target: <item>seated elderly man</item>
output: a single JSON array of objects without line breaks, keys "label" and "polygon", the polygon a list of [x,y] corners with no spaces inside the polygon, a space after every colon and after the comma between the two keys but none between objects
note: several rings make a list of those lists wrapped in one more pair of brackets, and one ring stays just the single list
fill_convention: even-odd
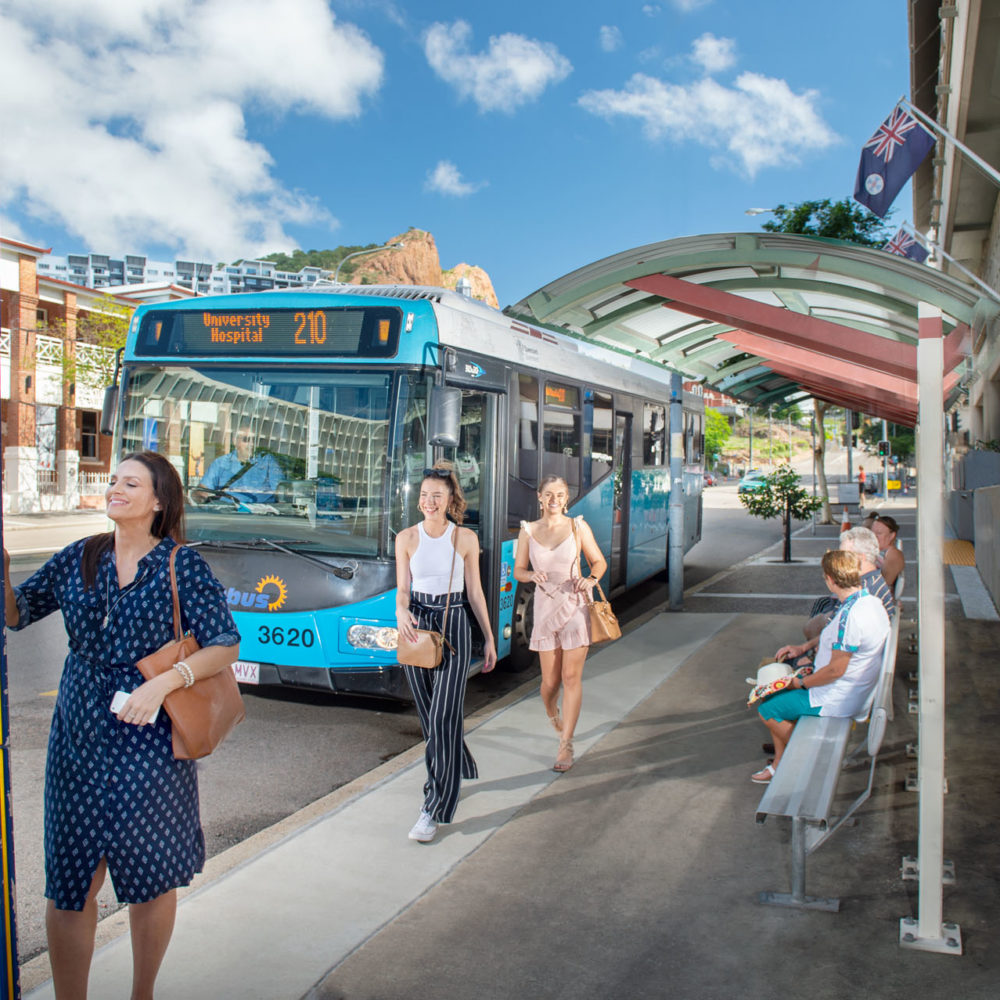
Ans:
[{"label": "seated elderly man", "polygon": [[[854,552],[859,558],[861,571],[861,588],[881,600],[890,619],[895,611],[895,599],[878,566],[879,544],[876,535],[866,527],[854,527],[840,534],[839,546],[841,550]],[[795,661],[817,646],[820,633],[830,619],[836,612],[839,605],[832,598],[828,611],[810,619],[804,630],[808,641],[800,646],[784,646],[776,655],[776,659],[790,658]]]},{"label": "seated elderly man", "polygon": [[862,590],[859,559],[852,551],[826,551],[822,560],[824,580],[828,589],[840,602],[839,610],[820,635],[813,673],[805,678],[796,678],[790,687],[764,701],[759,710],[760,717],[772,735],[774,746],[774,759],[750,779],[759,784],[768,783],[774,775],[798,719],[808,715],[850,717],[859,713],[878,680],[884,644],[890,629],[888,616],[881,600]]}]

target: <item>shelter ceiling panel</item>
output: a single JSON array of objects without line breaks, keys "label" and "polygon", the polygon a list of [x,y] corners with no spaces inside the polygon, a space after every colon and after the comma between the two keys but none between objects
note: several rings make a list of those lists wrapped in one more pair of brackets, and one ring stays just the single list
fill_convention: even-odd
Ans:
[{"label": "shelter ceiling panel", "polygon": [[[748,330],[807,349],[830,352],[833,357],[906,380],[915,377],[918,302],[924,302],[942,309],[945,333],[978,317],[977,329],[985,329],[982,297],[975,289],[933,269],[878,250],[831,240],[771,233],[701,235],[647,245],[599,260],[556,280],[507,309],[508,313],[649,357],[749,401],[783,389],[790,396],[805,391],[802,383],[767,368],[767,377],[760,372],[762,360],[723,338],[731,331]],[[712,303],[728,303],[732,308],[706,308],[701,294],[729,296]],[[956,364],[961,358],[961,349],[950,337],[946,349]]]}]

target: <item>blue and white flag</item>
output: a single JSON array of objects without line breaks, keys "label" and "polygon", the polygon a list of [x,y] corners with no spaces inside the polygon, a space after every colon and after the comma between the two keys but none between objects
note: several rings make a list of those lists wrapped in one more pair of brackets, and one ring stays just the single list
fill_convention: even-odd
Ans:
[{"label": "blue and white flag", "polygon": [[892,239],[886,243],[883,249],[890,253],[905,257],[918,263],[923,263],[930,252],[925,248],[912,236],[904,228],[900,228]]},{"label": "blue and white flag", "polygon": [[934,135],[921,125],[914,116],[897,106],[862,149],[854,194],[855,200],[867,207],[880,218],[885,216],[897,194],[937,142]]}]

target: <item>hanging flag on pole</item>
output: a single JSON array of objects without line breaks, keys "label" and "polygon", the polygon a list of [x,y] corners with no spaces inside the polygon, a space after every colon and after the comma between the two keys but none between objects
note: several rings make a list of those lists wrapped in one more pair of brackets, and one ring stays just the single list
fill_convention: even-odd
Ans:
[{"label": "hanging flag on pole", "polygon": [[904,257],[919,263],[924,263],[930,252],[925,248],[911,235],[902,226],[893,237],[884,245],[883,249],[890,253]]},{"label": "hanging flag on pole", "polygon": [[862,149],[854,193],[855,200],[869,208],[874,214],[884,218],[899,191],[935,145],[935,137],[902,107],[897,106]]}]

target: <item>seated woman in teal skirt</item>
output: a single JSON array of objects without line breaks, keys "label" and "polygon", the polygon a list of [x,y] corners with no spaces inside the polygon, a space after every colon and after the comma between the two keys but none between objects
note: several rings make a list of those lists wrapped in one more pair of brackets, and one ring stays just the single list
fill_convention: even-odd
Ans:
[{"label": "seated woman in teal skirt", "polygon": [[824,579],[829,592],[841,602],[839,611],[821,632],[813,673],[803,678],[796,678],[790,687],[764,701],[759,709],[760,717],[772,735],[775,749],[773,762],[751,776],[753,782],[763,784],[770,781],[789,741],[796,721],[803,716],[853,717],[862,710],[879,677],[883,647],[890,630],[889,619],[882,602],[860,586],[860,561],[855,553],[843,550],[825,552],[822,561]]}]

